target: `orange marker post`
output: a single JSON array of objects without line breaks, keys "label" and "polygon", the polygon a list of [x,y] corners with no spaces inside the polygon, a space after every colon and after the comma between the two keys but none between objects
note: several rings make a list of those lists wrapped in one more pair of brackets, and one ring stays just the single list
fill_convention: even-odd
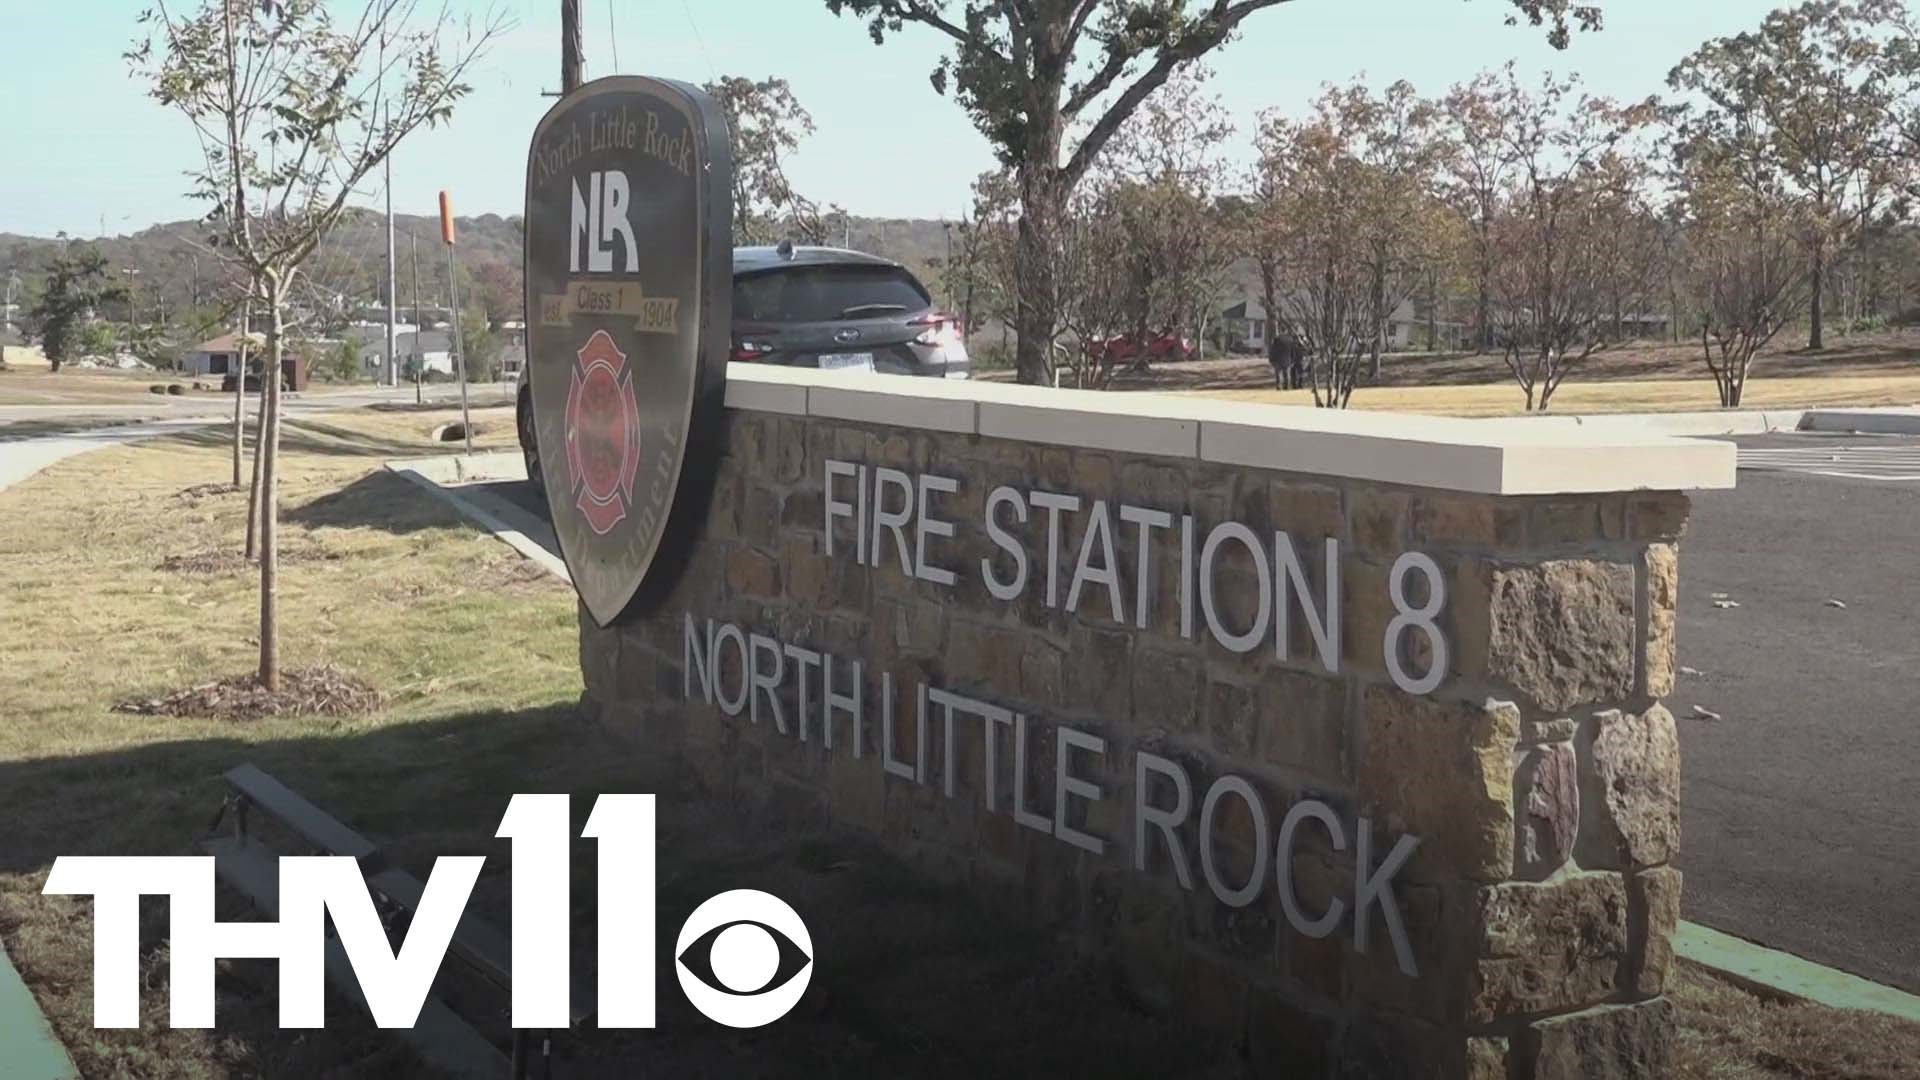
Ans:
[{"label": "orange marker post", "polygon": [[455,347],[455,374],[459,383],[462,412],[462,424],[466,455],[472,455],[472,430],[469,411],[464,344],[457,290],[455,254],[455,227],[449,193],[443,189],[439,193],[442,240],[446,247],[449,285],[449,295]]}]

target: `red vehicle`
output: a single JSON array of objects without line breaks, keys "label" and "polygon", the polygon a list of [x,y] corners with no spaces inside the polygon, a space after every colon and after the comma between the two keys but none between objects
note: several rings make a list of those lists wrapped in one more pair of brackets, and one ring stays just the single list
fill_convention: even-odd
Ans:
[{"label": "red vehicle", "polygon": [[1143,339],[1135,335],[1120,335],[1101,341],[1090,342],[1087,346],[1088,353],[1104,366],[1115,367],[1132,366],[1144,359],[1145,363],[1191,360],[1196,354],[1195,343],[1190,339],[1166,331]]}]

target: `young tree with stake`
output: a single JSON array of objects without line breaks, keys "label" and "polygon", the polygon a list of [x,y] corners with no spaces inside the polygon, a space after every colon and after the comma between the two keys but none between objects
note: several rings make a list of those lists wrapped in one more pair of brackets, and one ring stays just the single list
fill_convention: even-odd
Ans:
[{"label": "young tree with stake", "polygon": [[500,18],[467,24],[460,36],[446,13],[413,27],[419,0],[365,0],[355,16],[336,15],[344,5],[316,0],[204,0],[191,10],[161,1],[140,17],[146,34],[126,54],[135,74],[148,80],[150,96],[190,120],[202,154],[192,194],[210,204],[208,220],[219,228],[219,251],[252,285],[256,312],[266,316],[262,429],[259,436],[261,611],[259,682],[268,690],[278,690],[276,488],[283,361],[287,353],[288,299],[307,260],[343,215],[358,185],[415,129],[444,122],[469,88],[461,79],[491,39],[505,28]]}]

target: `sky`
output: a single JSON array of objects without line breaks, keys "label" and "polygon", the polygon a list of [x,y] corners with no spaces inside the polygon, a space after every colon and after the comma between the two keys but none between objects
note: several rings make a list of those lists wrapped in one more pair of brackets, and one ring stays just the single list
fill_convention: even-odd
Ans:
[{"label": "sky", "polygon": [[[953,218],[966,211],[972,179],[994,164],[990,149],[955,102],[934,93],[927,80],[944,38],[912,26],[877,48],[858,19],[830,15],[822,0],[582,0],[587,77],[631,72],[704,82],[719,74],[786,78],[818,127],[789,165],[800,191],[865,216]],[[1606,30],[1577,36],[1570,51],[1556,54],[1536,29],[1504,26],[1504,0],[1297,0],[1250,16],[1240,36],[1212,58],[1213,86],[1248,140],[1256,115],[1265,108],[1302,112],[1323,84],[1365,75],[1378,86],[1404,77],[1428,95],[1511,60],[1525,73],[1579,73],[1596,92],[1633,99],[1662,91],[1667,70],[1702,41],[1755,27],[1777,0],[1603,0]],[[185,195],[198,150],[186,120],[148,99],[122,59],[147,0],[11,0],[0,23],[0,232],[87,237],[197,216],[203,208]],[[455,10],[501,11],[516,24],[482,59],[450,125],[416,134],[393,157],[393,197],[398,212],[435,214],[438,190],[448,189],[458,214],[520,213],[527,141],[559,81],[559,3],[555,0],[447,0]],[[376,180],[358,201],[377,206],[384,194]]]}]

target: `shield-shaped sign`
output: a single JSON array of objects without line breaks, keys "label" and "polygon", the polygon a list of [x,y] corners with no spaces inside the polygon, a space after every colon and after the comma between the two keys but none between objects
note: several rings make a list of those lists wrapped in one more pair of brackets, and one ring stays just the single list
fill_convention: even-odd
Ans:
[{"label": "shield-shaped sign", "polygon": [[527,172],[524,265],[528,322],[527,361],[543,478],[555,532],[580,597],[602,626],[670,585],[678,559],[712,492],[714,428],[721,422],[731,309],[731,155],[724,112],[702,90],[689,84],[642,77],[610,77],[586,85],[554,105],[534,132]]}]

